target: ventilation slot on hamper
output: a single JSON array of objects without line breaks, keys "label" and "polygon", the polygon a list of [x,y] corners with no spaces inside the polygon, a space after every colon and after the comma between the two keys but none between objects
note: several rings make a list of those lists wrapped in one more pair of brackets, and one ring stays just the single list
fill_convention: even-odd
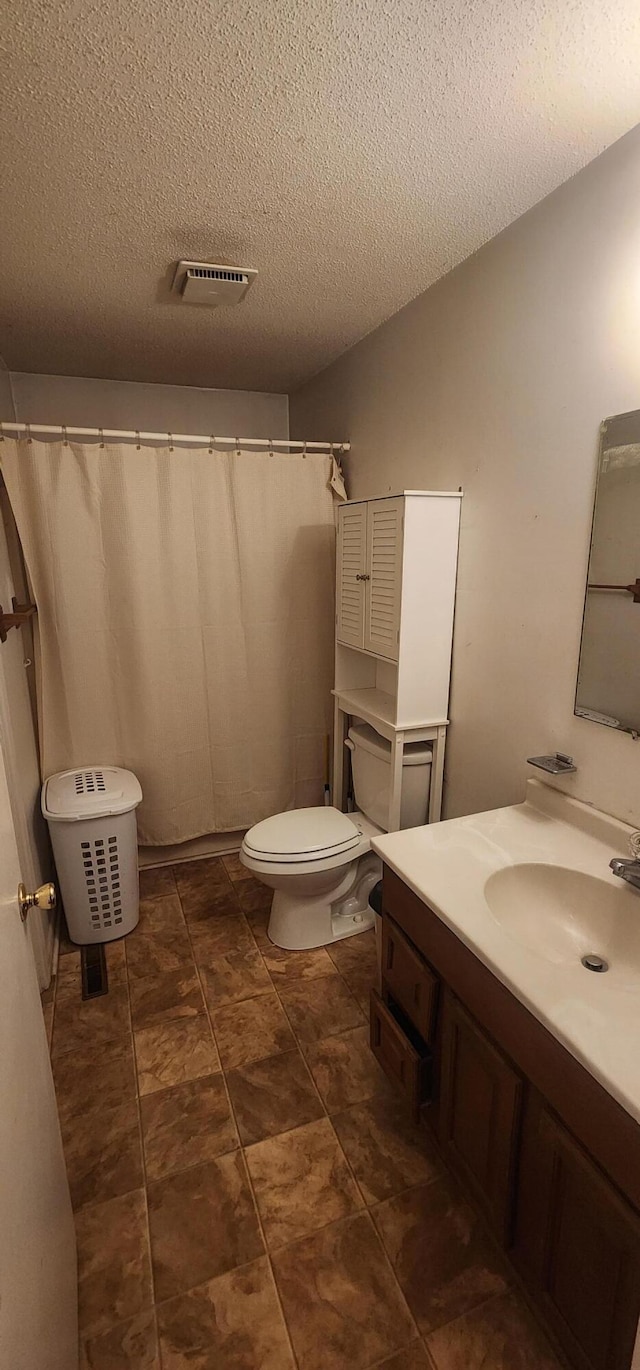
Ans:
[{"label": "ventilation slot on hamper", "polygon": [[76,795],[92,794],[104,794],[106,790],[105,782],[103,772],[99,770],[92,771],[76,772],[74,777],[75,783],[75,791]]},{"label": "ventilation slot on hamper", "polygon": [[82,840],[83,864],[92,926],[94,929],[109,928],[122,923],[122,905],[119,862],[117,838],[113,835],[107,839],[96,839],[92,842]]}]

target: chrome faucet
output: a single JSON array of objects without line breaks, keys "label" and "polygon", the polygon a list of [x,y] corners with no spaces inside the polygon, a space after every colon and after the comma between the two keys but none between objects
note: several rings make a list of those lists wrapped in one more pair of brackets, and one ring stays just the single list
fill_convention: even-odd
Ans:
[{"label": "chrome faucet", "polygon": [[613,858],[609,864],[614,875],[624,880],[635,888],[640,889],[640,833],[635,833],[631,836],[629,844],[632,854],[631,858]]}]

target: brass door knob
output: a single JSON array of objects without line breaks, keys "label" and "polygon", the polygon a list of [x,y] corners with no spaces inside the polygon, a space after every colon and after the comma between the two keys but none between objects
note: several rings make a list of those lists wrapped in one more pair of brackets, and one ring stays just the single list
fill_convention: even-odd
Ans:
[{"label": "brass door knob", "polygon": [[33,893],[28,893],[24,884],[20,883],[18,889],[18,902],[22,921],[26,920],[30,908],[37,907],[42,910],[52,910],[56,905],[56,888],[52,882],[46,882]]}]

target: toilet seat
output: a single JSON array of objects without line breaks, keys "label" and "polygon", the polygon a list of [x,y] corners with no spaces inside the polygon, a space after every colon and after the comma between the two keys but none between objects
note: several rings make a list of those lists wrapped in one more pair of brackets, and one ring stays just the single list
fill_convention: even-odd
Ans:
[{"label": "toilet seat", "polygon": [[362,830],[349,816],[330,806],[318,806],[310,808],[293,810],[278,814],[259,822],[246,834],[243,844],[245,854],[259,863],[283,865],[297,865],[324,861],[351,852],[362,841]]}]

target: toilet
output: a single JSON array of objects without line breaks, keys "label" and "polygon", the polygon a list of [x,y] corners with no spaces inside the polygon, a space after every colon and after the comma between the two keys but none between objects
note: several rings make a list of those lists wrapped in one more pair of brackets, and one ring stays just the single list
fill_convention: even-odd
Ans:
[{"label": "toilet", "polygon": [[[275,891],[267,933],[274,945],[294,951],[324,946],[372,927],[376,917],[368,902],[370,892],[382,875],[382,862],[371,850],[371,838],[387,831],[391,745],[365,723],[353,723],[346,743],[352,754],[353,787],[358,810],[348,815],[329,805],[287,811],[262,820],[247,832],[240,853],[241,861],[256,878]],[[428,743],[413,743],[404,749],[400,827],[422,826],[427,820],[432,752]]]}]

